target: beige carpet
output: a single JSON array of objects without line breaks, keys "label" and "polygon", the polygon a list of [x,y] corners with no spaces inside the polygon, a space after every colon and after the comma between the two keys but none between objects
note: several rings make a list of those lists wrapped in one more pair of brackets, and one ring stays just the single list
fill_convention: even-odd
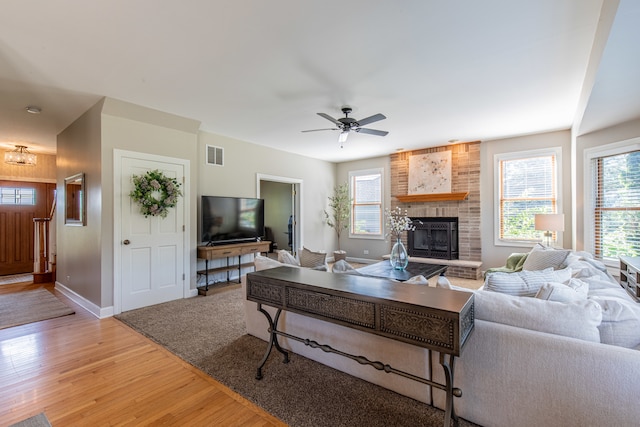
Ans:
[{"label": "beige carpet", "polygon": [[[173,301],[126,312],[115,317],[162,345],[184,360],[203,371],[293,427],[347,427],[356,426],[379,427],[432,427],[441,427],[443,423],[443,411],[292,353],[288,364],[283,364],[281,355],[274,350],[264,368],[264,380],[255,380],[256,368],[264,354],[267,343],[247,334],[244,322],[244,295],[239,288],[233,287],[212,295]],[[476,425],[461,419],[459,427],[470,427]]]},{"label": "beige carpet", "polygon": [[0,295],[0,329],[26,324],[67,315],[75,313],[75,311],[66,305],[45,289],[35,289],[37,290]]}]

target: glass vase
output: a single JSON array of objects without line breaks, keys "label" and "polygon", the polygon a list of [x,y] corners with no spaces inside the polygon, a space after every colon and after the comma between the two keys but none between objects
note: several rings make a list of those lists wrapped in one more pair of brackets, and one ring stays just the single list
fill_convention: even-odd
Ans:
[{"label": "glass vase", "polygon": [[393,268],[397,270],[404,270],[408,264],[408,254],[406,249],[399,236],[398,236],[395,244],[393,245],[390,256],[390,263]]}]

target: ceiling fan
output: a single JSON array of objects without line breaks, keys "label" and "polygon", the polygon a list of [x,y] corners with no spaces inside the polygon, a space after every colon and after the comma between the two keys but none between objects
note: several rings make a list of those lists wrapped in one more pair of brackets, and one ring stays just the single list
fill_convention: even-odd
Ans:
[{"label": "ceiling fan", "polygon": [[386,136],[389,132],[378,130],[360,127],[380,120],[387,119],[383,114],[378,114],[359,120],[349,117],[349,115],[352,111],[352,108],[348,106],[343,106],[341,109],[345,116],[344,118],[335,119],[327,114],[323,113],[316,113],[320,116],[334,123],[337,127],[320,129],[306,130],[301,132],[311,132],[329,130],[341,130],[338,141],[341,143],[341,149],[351,131],[380,136]]}]

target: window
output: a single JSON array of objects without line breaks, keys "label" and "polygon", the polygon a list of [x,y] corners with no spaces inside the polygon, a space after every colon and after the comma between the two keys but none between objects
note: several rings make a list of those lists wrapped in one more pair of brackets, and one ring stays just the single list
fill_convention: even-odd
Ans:
[{"label": "window", "polygon": [[349,173],[352,203],[350,233],[350,237],[369,237],[382,238],[382,169],[374,169],[376,170],[357,171]]},{"label": "window", "polygon": [[[535,214],[544,213],[557,213],[561,212],[557,197],[559,185],[559,180],[557,172],[557,165],[560,161],[561,148],[556,148],[498,155],[495,158],[495,165],[498,176],[496,194],[497,205],[496,245],[529,245],[543,238],[543,231],[535,230],[534,221]],[[557,240],[555,233],[552,240]]]},{"label": "window", "polygon": [[622,255],[633,256],[640,256],[640,183],[640,147],[624,146],[612,151],[597,152],[589,158],[591,179],[589,201],[590,215],[585,215],[586,223],[585,229],[590,235],[587,241],[588,249],[598,258],[617,261],[618,256]]},{"label": "window", "polygon": [[35,205],[35,193],[36,193],[34,188],[18,188],[0,187],[0,204],[5,205]]}]

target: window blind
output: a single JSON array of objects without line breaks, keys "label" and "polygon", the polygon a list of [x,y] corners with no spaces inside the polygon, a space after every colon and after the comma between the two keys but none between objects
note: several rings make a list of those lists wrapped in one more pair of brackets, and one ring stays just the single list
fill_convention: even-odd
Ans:
[{"label": "window blind", "polygon": [[621,255],[634,256],[640,256],[640,150],[625,153],[594,158],[591,162],[593,197],[593,223],[591,228],[594,254],[597,258],[608,259],[614,259]]},{"label": "window blind", "polygon": [[351,220],[351,233],[362,235],[382,235],[382,176],[379,172],[374,174],[352,175],[352,196],[353,202]]},{"label": "window blind", "polygon": [[[499,164],[500,168],[500,217],[499,221],[500,239],[505,240],[524,241],[541,239],[543,231],[535,230],[534,223],[535,214],[542,213],[557,213],[557,189],[555,155],[544,155],[540,156],[501,160]],[[557,239],[554,234],[553,240]]]}]

